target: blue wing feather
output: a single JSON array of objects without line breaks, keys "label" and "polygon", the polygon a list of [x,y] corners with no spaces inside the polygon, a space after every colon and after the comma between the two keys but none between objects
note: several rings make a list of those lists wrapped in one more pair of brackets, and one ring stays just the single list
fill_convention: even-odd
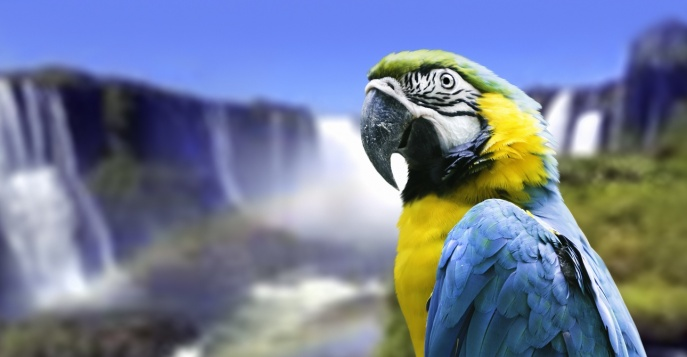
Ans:
[{"label": "blue wing feather", "polygon": [[589,244],[586,238],[577,225],[573,216],[565,205],[558,189],[554,185],[545,190],[531,190],[532,204],[526,208],[547,224],[553,227],[575,243],[584,259],[584,265],[588,274],[596,283],[597,304],[602,309],[608,310],[611,314],[603,314],[602,318],[611,338],[611,343],[622,351],[619,355],[627,354],[632,356],[637,355],[642,356],[646,355],[638,332],[626,306],[607,268],[602,260]]},{"label": "blue wing feather", "polygon": [[[449,234],[440,261],[436,283],[430,303],[425,350],[428,356],[557,355],[615,355],[626,356],[643,355],[643,349],[635,347],[635,340],[628,342],[623,338],[629,315],[617,317],[617,299],[612,290],[610,297],[599,267],[595,268],[597,256],[587,255],[586,246],[581,251],[573,242],[555,234],[543,224],[513,204],[500,200],[488,200],[473,207]],[[628,334],[637,333],[630,318],[631,329]]]}]

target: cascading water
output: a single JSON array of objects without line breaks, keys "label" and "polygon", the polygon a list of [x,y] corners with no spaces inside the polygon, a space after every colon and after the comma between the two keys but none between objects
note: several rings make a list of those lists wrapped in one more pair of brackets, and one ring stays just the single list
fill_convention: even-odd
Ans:
[{"label": "cascading water", "polygon": [[[53,119],[53,130],[57,137],[53,151],[62,155],[62,164],[58,163],[58,167],[63,167],[64,181],[69,188],[76,205],[79,209],[83,216],[82,223],[94,241],[100,264],[100,271],[106,273],[115,273],[117,269],[114,254],[110,232],[99,209],[78,175],[76,157],[70,132],[68,127],[66,114],[59,97],[53,92],[48,93],[49,118]],[[35,88],[27,84],[24,88]]]},{"label": "cascading water", "polygon": [[207,350],[208,356],[253,356],[257,357],[276,356],[330,356],[334,355],[349,356],[367,355],[379,340],[381,328],[374,314],[362,314],[354,312],[355,309],[343,310],[348,317],[344,320],[329,319],[321,317],[347,305],[367,300],[380,299],[387,293],[381,282],[369,281],[363,284],[349,282],[331,277],[302,277],[296,281],[274,282],[257,282],[251,287],[248,300],[234,315],[230,324],[215,329],[209,339]]},{"label": "cascading water", "polygon": [[[285,141],[283,137],[284,134],[282,124],[283,118],[280,113],[273,111],[269,116],[269,122],[270,158],[270,163],[269,174],[271,178],[271,188],[273,196],[282,191],[283,185],[282,181],[283,165],[283,153]],[[278,227],[283,225],[285,220],[285,215],[287,212],[286,202],[278,200],[274,200],[270,206],[267,221],[268,223]]]},{"label": "cascading water", "polygon": [[[299,185],[299,189],[250,208],[251,213],[257,216],[267,215],[269,222],[284,228],[298,236],[315,239],[325,237],[329,239],[364,245],[373,244],[384,244],[395,241],[397,234],[394,224],[401,210],[399,193],[384,181],[377,173],[364,152],[357,123],[353,118],[345,116],[328,116],[316,118],[314,125],[319,144],[310,160],[317,169],[309,171],[308,178]],[[403,186],[407,173],[404,159],[395,154],[392,158],[392,167],[399,184]],[[380,237],[379,242],[368,239],[370,235]]]},{"label": "cascading water", "polygon": [[234,152],[228,124],[229,119],[225,111],[220,108],[215,108],[208,111],[205,115],[205,119],[210,138],[211,149],[217,177],[226,202],[233,203],[236,207],[240,207],[243,200],[243,196],[234,176],[233,172],[235,168]]},{"label": "cascading water", "polygon": [[277,112],[275,111],[270,114],[270,140],[272,144],[270,158],[271,156],[271,173],[273,181],[273,188],[274,192],[280,192],[282,185],[280,178],[282,171],[284,143],[282,123],[283,117]]},{"label": "cascading water", "polygon": [[[57,93],[37,90],[33,84],[28,82],[22,83],[21,90],[24,106],[23,111],[8,79],[0,79],[0,183],[0,234],[5,240],[12,260],[19,275],[20,289],[30,297],[30,308],[52,307],[67,301],[91,297],[94,277],[103,273],[114,273],[116,269],[109,233],[100,213],[77,173],[77,164],[65,113]],[[91,274],[83,255],[79,237],[95,250],[97,266],[92,268],[99,274]]]},{"label": "cascading water", "polygon": [[564,89],[557,94],[552,101],[544,116],[548,123],[548,129],[555,140],[554,147],[559,153],[563,153],[564,149],[565,141],[568,131],[568,127],[570,120],[573,95],[573,91],[568,89]]},{"label": "cascading water", "polygon": [[601,132],[603,117],[601,112],[597,110],[593,110],[583,114],[578,118],[574,132],[570,151],[572,155],[579,156],[588,156],[596,154],[599,148],[601,141]]}]

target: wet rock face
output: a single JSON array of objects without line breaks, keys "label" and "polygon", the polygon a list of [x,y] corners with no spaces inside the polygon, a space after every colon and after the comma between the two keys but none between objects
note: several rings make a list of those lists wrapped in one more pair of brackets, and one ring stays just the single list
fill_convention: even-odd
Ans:
[{"label": "wet rock face", "polygon": [[167,357],[180,346],[191,343],[199,336],[195,327],[177,316],[168,316],[160,313],[140,312],[129,312],[131,313],[104,314],[64,317],[44,317],[5,325],[0,330],[0,357],[151,357]]},{"label": "wet rock face", "polygon": [[527,94],[533,99],[539,103],[543,108],[547,108],[556,95],[560,90],[559,88],[549,87],[533,87],[526,90]]},{"label": "wet rock face", "polygon": [[[599,110],[603,117],[600,151],[652,151],[657,145],[663,131],[670,125],[669,121],[677,103],[687,99],[687,24],[672,20],[658,24],[639,35],[630,48],[629,61],[623,77],[609,82],[573,88],[574,96],[570,116],[568,135],[563,142],[563,154],[569,149],[576,121],[585,112]],[[527,90],[528,94],[542,105],[544,114],[562,88],[548,87],[538,87]]]},{"label": "wet rock face", "polygon": [[676,21],[667,21],[650,29],[640,36],[633,44],[630,57],[630,62],[625,77],[626,95],[625,108],[627,116],[626,128],[633,133],[641,133],[641,145],[645,148],[650,149],[656,145],[656,141],[662,129],[666,127],[668,118],[676,102],[687,97],[687,24]]},{"label": "wet rock face", "polygon": [[632,48],[631,66],[638,66],[658,68],[675,68],[681,66],[687,65],[687,25],[677,20],[669,20],[652,27],[639,36],[635,41]]},{"label": "wet rock face", "polygon": [[[213,101],[188,94],[165,90],[135,81],[95,76],[71,69],[50,68],[25,72],[0,73],[0,78],[9,88],[12,105],[22,114],[38,112],[46,131],[45,138],[57,135],[46,109],[40,106],[46,99],[34,99],[21,90],[27,86],[54,97],[64,115],[69,146],[73,147],[74,181],[79,182],[93,199],[108,231],[116,260],[124,261],[139,249],[175,227],[186,225],[218,212],[232,209],[244,203],[287,192],[298,187],[302,163],[312,161],[317,157],[314,119],[308,109],[269,102],[237,103]],[[19,285],[12,254],[0,228],[0,316],[13,316],[25,303],[25,297],[15,292]],[[89,231],[79,226],[74,238],[87,271],[97,271],[99,250],[89,240]],[[35,146],[30,124],[25,120],[17,134],[27,146]],[[53,148],[54,142],[47,140],[44,147]]]},{"label": "wet rock face", "polygon": [[[19,93],[20,86],[28,81],[41,88],[50,88],[58,94],[67,118],[80,176],[89,185],[102,208],[116,242],[117,253],[122,258],[167,227],[192,221],[216,210],[234,207],[247,200],[265,198],[297,187],[302,165],[317,156],[314,117],[306,108],[263,101],[244,103],[213,101],[187,94],[165,90],[135,81],[95,76],[71,69],[49,68],[35,71],[0,74],[11,79],[16,90],[19,105],[24,109],[26,103]],[[227,194],[227,180],[237,194]]]}]

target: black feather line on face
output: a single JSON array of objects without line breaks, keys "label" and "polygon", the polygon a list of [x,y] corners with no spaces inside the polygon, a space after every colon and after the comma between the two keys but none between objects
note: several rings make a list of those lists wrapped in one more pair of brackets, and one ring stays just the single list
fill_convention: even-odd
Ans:
[{"label": "black feather line on face", "polygon": [[443,181],[457,183],[464,180],[488,167],[492,162],[489,157],[482,155],[482,151],[491,134],[491,130],[487,127],[482,129],[476,138],[470,142],[457,146],[449,150],[449,154],[445,156],[446,165]]},{"label": "black feather line on face", "polygon": [[403,204],[408,203],[433,193],[437,193],[443,191],[441,178],[444,167],[444,160],[439,138],[433,124],[429,120],[422,118],[414,119],[409,128],[401,145],[403,146],[400,150],[405,159],[408,164],[408,181],[402,193]]},{"label": "black feather line on face", "polygon": [[408,181],[402,193],[403,203],[408,203],[430,194],[435,194],[439,196],[450,194],[462,183],[490,166],[493,162],[490,158],[482,155],[482,151],[492,132],[484,119],[478,116],[482,125],[482,129],[477,137],[470,142],[454,147],[445,155],[441,149],[439,139],[432,123],[423,118],[415,119],[408,132],[407,140],[404,141],[404,147],[402,153],[408,163]]}]

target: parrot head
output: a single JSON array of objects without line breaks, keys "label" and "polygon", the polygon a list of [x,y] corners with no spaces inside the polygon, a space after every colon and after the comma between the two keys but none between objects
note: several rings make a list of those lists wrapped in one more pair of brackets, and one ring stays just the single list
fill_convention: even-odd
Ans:
[{"label": "parrot head", "polygon": [[403,199],[406,203],[430,194],[442,195],[453,194],[458,186],[468,187],[462,193],[468,201],[507,195],[516,195],[529,185],[541,185],[557,180],[556,164],[544,120],[539,113],[540,106],[522,91],[482,66],[456,54],[435,50],[392,53],[385,57],[369,71],[361,119],[361,133],[364,149],[377,172],[392,186],[398,188],[391,171],[390,156],[395,153],[402,154],[408,165],[408,182],[403,192]]}]

